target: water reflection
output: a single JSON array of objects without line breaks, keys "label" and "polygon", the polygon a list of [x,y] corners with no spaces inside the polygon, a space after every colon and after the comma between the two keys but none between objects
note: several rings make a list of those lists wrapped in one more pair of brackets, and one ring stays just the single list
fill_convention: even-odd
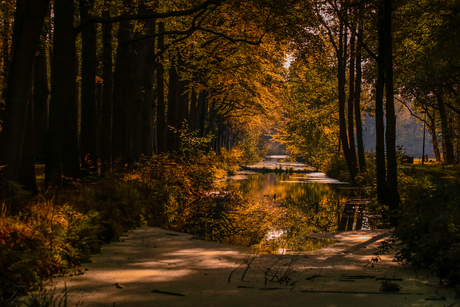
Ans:
[{"label": "water reflection", "polygon": [[334,184],[325,184],[331,180],[322,173],[304,174],[279,174],[271,173],[265,174],[254,173],[241,175],[227,182],[227,188],[231,191],[237,191],[241,196],[241,201],[229,200],[228,205],[234,201],[233,205],[227,206],[228,210],[220,214],[221,219],[228,225],[234,225],[233,230],[227,228],[230,232],[235,231],[231,235],[215,236],[219,232],[223,234],[227,233],[220,230],[219,223],[214,222],[213,239],[223,243],[249,245],[255,247],[259,252],[278,253],[309,251],[324,247],[334,242],[333,240],[310,238],[309,234],[313,233],[337,231],[338,221],[342,203],[344,197]]},{"label": "water reflection", "polygon": [[229,182],[230,185],[242,191],[246,196],[259,199],[273,200],[280,202],[290,201],[301,202],[320,202],[326,199],[338,198],[337,190],[334,185],[343,183],[334,179],[328,178],[322,173],[301,174],[303,175],[296,174],[279,174],[271,173],[265,174],[257,173],[255,174],[248,174],[235,178]]}]

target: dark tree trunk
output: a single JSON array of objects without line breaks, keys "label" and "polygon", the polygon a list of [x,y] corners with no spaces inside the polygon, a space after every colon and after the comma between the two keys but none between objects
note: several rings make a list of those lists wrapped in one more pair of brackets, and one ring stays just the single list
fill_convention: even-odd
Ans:
[{"label": "dark tree trunk", "polygon": [[396,119],[394,103],[393,67],[392,42],[392,7],[391,0],[384,0],[384,37],[385,51],[384,55],[386,102],[386,136],[385,134],[387,157],[387,185],[390,211],[399,208],[400,199],[398,189],[397,163],[396,146]]},{"label": "dark tree trunk", "polygon": [[[101,130],[100,138],[101,150],[101,173],[104,173],[110,169],[112,164],[111,154],[112,150],[112,103],[113,93],[112,52],[112,24],[102,24],[103,46],[103,96],[102,107]],[[103,12],[103,17],[110,17],[110,12],[107,6]],[[105,4],[107,5],[107,0]]]},{"label": "dark tree trunk", "polygon": [[[0,80],[2,85],[2,89],[1,96],[4,101],[6,101],[6,92],[7,92],[6,88],[8,80],[8,74],[10,63],[9,51],[10,47],[10,37],[11,29],[10,20],[8,17],[4,17],[3,21],[2,36],[2,48],[1,52],[2,64],[2,74]],[[3,108],[0,107],[0,120],[3,119]]]},{"label": "dark tree trunk", "polygon": [[[156,123],[157,144],[157,151],[160,153],[164,153],[167,151],[166,136],[167,132],[166,115],[166,110],[164,92],[164,73],[163,56],[159,56],[157,64],[157,105]],[[160,36],[158,39],[158,49],[159,51],[163,50],[164,46],[164,37]],[[164,32],[164,23],[160,21],[159,26],[159,32]]]},{"label": "dark tree trunk", "polygon": [[[95,83],[97,67],[96,40],[96,24],[90,24],[82,30],[82,50],[81,54],[82,58],[81,85],[81,122],[80,143],[82,167],[91,172],[97,171],[97,119],[96,96],[96,83]],[[80,10],[82,23],[90,16],[89,12],[94,4],[94,0],[80,0]]]},{"label": "dark tree trunk", "polygon": [[34,109],[32,100],[31,102],[30,100],[28,108],[25,133],[24,139],[23,152],[21,158],[20,170],[19,181],[24,188],[25,189],[35,194],[37,193],[37,187],[35,174],[34,151],[34,140],[33,117]]},{"label": "dark tree trunk", "polygon": [[384,62],[385,47],[384,32],[384,5],[383,1],[380,1],[378,12],[378,34],[379,40],[377,64],[378,68],[378,74],[376,84],[376,103],[375,110],[376,140],[376,166],[377,188],[377,197],[379,202],[386,204],[387,202],[386,179],[385,147],[384,109],[383,107],[385,79]]},{"label": "dark tree trunk", "polygon": [[208,115],[208,100],[207,95],[208,97],[208,92],[205,90],[201,90],[198,97],[199,120],[199,126],[198,124],[199,130],[199,137],[204,137],[205,135],[206,120]]},{"label": "dark tree trunk", "polygon": [[190,95],[190,116],[189,127],[190,131],[197,131],[199,128],[199,115],[198,98],[197,94],[194,88],[191,92]]},{"label": "dark tree trunk", "polygon": [[169,71],[169,83],[168,96],[167,119],[167,123],[168,127],[167,132],[167,147],[169,152],[171,152],[178,149],[178,136],[177,131],[180,127],[178,115],[179,113],[179,78],[177,70],[173,62]]},{"label": "dark tree trunk", "polygon": [[337,73],[338,81],[339,105],[339,119],[340,139],[347,166],[351,179],[354,180],[356,173],[356,168],[353,164],[351,156],[347,133],[347,123],[345,113],[346,95],[345,91],[346,77],[346,66],[347,44],[347,37],[343,22],[341,22],[340,27],[339,39],[339,43],[337,51],[338,69]]},{"label": "dark tree trunk", "polygon": [[[21,184],[27,182],[19,182],[25,178],[20,175],[23,150],[30,147],[24,145],[29,106],[29,97],[31,86],[34,61],[39,42],[44,20],[49,4],[49,0],[18,0],[17,3],[15,21],[13,28],[13,49],[10,68],[8,78],[8,85],[5,100],[5,109],[3,127],[0,143],[0,165],[4,165],[3,174],[5,179],[11,181],[17,181]],[[33,176],[33,173],[27,176]]]},{"label": "dark tree trunk", "polygon": [[443,159],[446,164],[453,164],[455,160],[453,144],[452,139],[452,134],[449,128],[448,121],[444,100],[441,94],[436,94],[438,108],[440,116],[441,122],[441,126],[443,145]]},{"label": "dark tree trunk", "polygon": [[[361,65],[362,59],[361,52],[362,48],[359,42],[356,49],[356,69],[355,92],[355,107],[354,105],[356,128],[356,135],[358,156],[359,164],[359,168],[360,172],[366,172],[366,166],[364,150],[363,138],[363,134],[361,114],[361,91],[362,73],[362,69]],[[363,28],[362,19],[362,9],[359,10],[358,33],[358,42],[362,39]]]},{"label": "dark tree trunk", "polygon": [[354,125],[354,111],[355,89],[355,65],[356,61],[355,42],[355,29],[353,28],[351,32],[350,43],[350,52],[349,75],[349,85],[348,108],[347,116],[348,122],[348,131],[349,149],[349,153],[352,166],[354,170],[353,173],[356,174],[357,167],[356,148],[355,144]]},{"label": "dark tree trunk", "polygon": [[431,115],[427,109],[426,113],[429,120],[429,122],[427,125],[429,129],[432,139],[433,149],[436,161],[439,162],[441,161],[441,157],[437,136],[436,129],[435,112]]},{"label": "dark tree trunk", "polygon": [[[142,103],[141,126],[141,154],[147,156],[151,156],[153,153],[153,113],[155,109],[154,86],[154,76],[156,68],[156,65],[154,57],[155,53],[155,39],[146,40],[146,46],[144,63],[143,74],[143,98]],[[153,19],[146,21],[146,27],[149,34],[155,34],[155,20]]]},{"label": "dark tree trunk", "polygon": [[49,91],[48,87],[47,64],[46,52],[43,46],[39,51],[35,61],[34,70],[33,100],[34,104],[34,141],[35,147],[34,151],[36,162],[44,162],[46,154],[46,135],[48,119],[48,101]]},{"label": "dark tree trunk", "polygon": [[132,120],[132,153],[133,161],[137,161],[141,155],[142,108],[143,102],[143,81],[145,58],[145,42],[137,42],[132,45],[133,51],[132,59],[133,75],[131,84],[132,88],[131,104]]},{"label": "dark tree trunk", "polygon": [[130,54],[127,49],[132,47],[124,42],[132,38],[132,24],[128,21],[123,21],[119,23],[118,39],[118,43],[116,61],[114,76],[113,103],[112,145],[112,155],[113,163],[120,163],[127,153],[127,147],[130,147],[131,135],[127,130],[131,120],[131,113],[129,107],[126,111],[125,109],[127,103],[125,99],[130,99],[128,92],[130,88],[129,84],[131,80],[129,73],[131,63],[129,62]]},{"label": "dark tree trunk", "polygon": [[[65,103],[64,132],[63,153],[63,175],[72,178],[77,178],[81,176],[80,159],[78,137],[78,121],[79,117],[78,92],[78,86],[76,82],[76,78],[78,69],[78,61],[76,55],[75,41],[73,41],[69,46],[67,57],[74,63],[73,70],[71,68],[65,78],[68,78],[69,88],[67,91],[67,99]],[[56,66],[56,70],[61,67]],[[58,91],[62,91],[61,87]]]}]

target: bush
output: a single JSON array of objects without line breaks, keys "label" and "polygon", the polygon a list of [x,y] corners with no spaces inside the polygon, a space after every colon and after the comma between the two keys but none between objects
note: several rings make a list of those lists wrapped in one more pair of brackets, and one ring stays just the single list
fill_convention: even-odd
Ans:
[{"label": "bush", "polygon": [[407,199],[401,208],[399,214],[400,223],[394,232],[394,236],[397,240],[397,260],[411,262],[415,267],[424,268],[429,268],[441,278],[450,280],[454,284],[460,283],[460,264],[458,260],[460,253],[460,182],[456,181],[447,184],[441,183],[417,193],[411,193],[411,199]]}]

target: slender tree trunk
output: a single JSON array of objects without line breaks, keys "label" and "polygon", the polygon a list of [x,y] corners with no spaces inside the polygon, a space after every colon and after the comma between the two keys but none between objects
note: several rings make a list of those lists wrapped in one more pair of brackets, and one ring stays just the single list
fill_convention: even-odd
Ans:
[{"label": "slender tree trunk", "polygon": [[179,121],[178,115],[179,113],[179,78],[177,70],[173,62],[169,71],[169,82],[168,97],[167,120],[168,129],[167,132],[167,141],[168,139],[167,147],[169,152],[171,152],[178,149],[178,135],[176,131],[180,128],[178,121]]},{"label": "slender tree trunk", "polygon": [[142,121],[143,90],[143,79],[145,63],[145,42],[139,42],[132,44],[133,55],[132,68],[133,66],[132,91],[132,99],[131,97],[132,105],[131,109],[132,113],[132,152],[133,160],[136,161],[140,158],[141,154],[141,143]]},{"label": "slender tree trunk", "polygon": [[34,68],[34,78],[33,95],[34,109],[33,107],[34,114],[33,118],[34,124],[34,147],[35,158],[37,162],[44,162],[46,154],[46,135],[48,119],[48,102],[49,90],[48,86],[47,63],[46,51],[44,47],[41,47],[36,58]]},{"label": "slender tree trunk", "polygon": [[[355,114],[356,132],[357,148],[359,163],[359,169],[362,173],[366,171],[366,166],[364,150],[363,138],[363,134],[361,114],[361,93],[362,73],[362,69],[361,64],[362,60],[362,56],[361,52],[362,48],[360,44],[358,43],[356,49],[356,70],[355,93],[354,108]],[[362,14],[362,9],[360,8],[358,13],[359,17],[358,26],[358,42],[362,40],[362,36],[363,29]]]},{"label": "slender tree trunk", "polygon": [[3,127],[0,143],[0,165],[5,165],[3,171],[3,175],[6,180],[13,181],[23,180],[20,176],[21,165],[23,150],[30,147],[24,146],[29,106],[29,99],[35,55],[37,50],[44,21],[50,0],[17,0],[16,14],[13,29],[13,49],[11,63],[8,78],[8,85],[5,100],[5,109]]},{"label": "slender tree trunk", "polygon": [[[155,53],[155,39],[146,40],[146,47],[143,72],[143,92],[141,126],[141,155],[150,156],[153,154],[153,117],[155,108],[154,87],[154,76],[156,68],[156,65],[154,57]],[[146,27],[149,34],[155,34],[155,19],[150,20],[146,21]],[[146,12],[151,12],[150,10],[146,10]]]},{"label": "slender tree trunk", "polygon": [[356,61],[355,40],[355,28],[353,27],[351,31],[350,44],[350,53],[349,76],[349,85],[348,108],[347,116],[348,122],[348,135],[351,164],[356,174],[357,164],[356,151],[354,129],[354,111],[355,89],[355,65]]},{"label": "slender tree trunk", "polygon": [[339,103],[339,121],[340,137],[342,148],[345,158],[350,175],[351,179],[354,180],[356,173],[356,169],[353,165],[352,158],[351,160],[350,150],[347,133],[347,123],[345,115],[346,93],[345,94],[346,74],[346,66],[347,44],[347,37],[343,22],[341,20],[340,26],[338,52],[337,51],[338,67],[338,81]]},{"label": "slender tree trunk", "polygon": [[198,98],[197,94],[194,88],[191,92],[190,95],[190,120],[189,125],[190,131],[197,131],[198,129],[199,117]]},{"label": "slender tree trunk", "polygon": [[376,123],[376,166],[377,188],[377,197],[379,202],[386,204],[387,202],[386,179],[385,147],[384,109],[383,107],[385,79],[384,62],[385,47],[384,32],[384,5],[383,0],[379,2],[378,17],[378,34],[379,40],[377,64],[378,68],[378,74],[376,84],[375,125]]},{"label": "slender tree trunk", "polygon": [[[113,76],[112,69],[113,65],[112,56],[112,24],[102,24],[103,40],[103,98],[102,107],[101,130],[100,138],[101,150],[101,173],[104,173],[110,169],[112,165],[112,159],[111,155],[112,149],[112,110],[113,88]],[[104,17],[110,17],[110,10],[108,6],[108,0],[105,3],[106,7],[102,13]]]},{"label": "slender tree trunk", "polygon": [[125,110],[127,103],[124,99],[130,99],[128,92],[129,90],[130,75],[128,71],[131,64],[129,60],[130,55],[128,51],[131,46],[124,43],[132,37],[132,27],[130,21],[123,21],[119,23],[118,39],[118,43],[114,77],[113,102],[113,113],[112,136],[112,155],[113,163],[120,163],[124,157],[124,153],[128,155],[127,149],[129,152],[130,136],[132,134],[127,132],[127,126],[131,120],[131,116],[130,109]]},{"label": "slender tree trunk", "polygon": [[[2,91],[1,96],[4,101],[6,101],[7,86],[8,78],[8,74],[10,63],[10,39],[11,27],[10,22],[8,17],[4,17],[3,22],[2,35],[1,40],[2,38],[2,47],[1,51],[2,65],[2,72],[0,80],[2,87]],[[3,110],[4,109],[0,108],[0,120],[3,119]]]},{"label": "slender tree trunk", "polygon": [[208,92],[205,90],[201,90],[198,97],[199,120],[199,137],[204,137],[205,135],[205,131],[206,119],[208,116],[208,100],[207,95],[208,97]]},{"label": "slender tree trunk", "polygon": [[[82,58],[81,85],[81,125],[80,142],[82,167],[91,172],[97,171],[97,119],[96,96],[96,82],[95,84],[97,66],[96,43],[96,35],[97,33],[95,24],[90,24],[82,30],[82,50],[81,54]],[[94,0],[80,0],[80,10],[82,23],[90,16],[89,12],[94,4]]]},{"label": "slender tree trunk", "polygon": [[387,187],[389,195],[389,204],[390,210],[394,210],[399,207],[400,199],[398,189],[397,162],[396,147],[396,119],[394,103],[393,67],[392,42],[392,0],[384,0],[384,36],[385,52],[384,56],[386,99],[386,137],[387,165]]},{"label": "slender tree trunk", "polygon": [[[159,153],[164,153],[167,151],[166,136],[167,132],[166,119],[165,115],[166,109],[164,93],[164,73],[163,56],[159,56],[157,63],[157,104],[156,124],[157,142],[157,149]],[[158,49],[160,53],[164,47],[164,37],[159,35],[158,42]],[[159,33],[164,32],[164,23],[159,21]]]},{"label": "slender tree trunk", "polygon": [[24,188],[25,189],[35,194],[37,193],[37,187],[35,174],[34,151],[34,140],[33,117],[34,109],[32,100],[31,102],[30,100],[28,108],[25,133],[24,139],[23,152],[21,158],[19,181]]},{"label": "slender tree trunk", "polygon": [[441,160],[441,156],[440,152],[439,147],[436,130],[436,124],[435,117],[436,115],[434,111],[432,116],[427,109],[426,113],[429,121],[427,125],[429,129],[432,138],[433,150],[435,156],[435,160],[438,162],[442,161]]},{"label": "slender tree trunk", "polygon": [[[63,154],[63,175],[72,178],[78,178],[81,176],[80,159],[78,137],[78,121],[79,117],[78,92],[78,87],[76,80],[78,69],[78,61],[76,54],[75,41],[73,41],[69,44],[69,48],[65,51],[69,61],[73,63],[73,71],[70,67],[65,77],[68,78],[69,87],[68,90],[61,88],[57,91],[65,90],[67,95],[67,100],[65,101],[64,120],[64,131]],[[54,67],[58,69],[62,67],[56,66]],[[70,18],[70,14],[69,16],[66,18]]]},{"label": "slender tree trunk", "polygon": [[453,146],[452,139],[452,135],[448,125],[448,120],[444,100],[441,94],[436,94],[437,102],[438,107],[441,121],[442,136],[443,144],[444,144],[443,149],[443,156],[445,164],[453,164],[455,159]]}]

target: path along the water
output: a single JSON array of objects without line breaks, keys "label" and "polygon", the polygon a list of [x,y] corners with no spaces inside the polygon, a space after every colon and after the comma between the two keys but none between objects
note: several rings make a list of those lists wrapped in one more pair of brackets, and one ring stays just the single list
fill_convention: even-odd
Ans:
[{"label": "path along the water", "polygon": [[[384,256],[376,263],[370,262],[381,240],[388,236],[387,230],[343,232],[336,234],[317,234],[318,237],[334,238],[338,243],[317,251],[293,255],[255,255],[247,248],[197,240],[191,235],[173,232],[153,227],[143,227],[135,230],[119,242],[104,246],[100,255],[94,255],[93,262],[82,266],[84,274],[54,279],[56,293],[66,285],[70,307],[82,300],[85,306],[105,306],[109,307],[136,306],[240,306],[319,306],[323,307],[346,306],[454,306],[454,292],[451,288],[440,286],[437,279],[424,272],[415,273],[412,269],[393,262],[391,256]],[[380,291],[384,278],[393,280],[387,282],[397,283],[401,288],[398,293],[385,293]]]}]

